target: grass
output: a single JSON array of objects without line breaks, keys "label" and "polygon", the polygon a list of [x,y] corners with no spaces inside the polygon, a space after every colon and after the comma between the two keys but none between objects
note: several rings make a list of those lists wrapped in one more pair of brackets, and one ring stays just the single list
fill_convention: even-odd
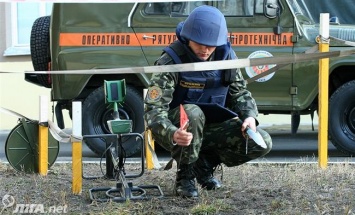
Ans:
[{"label": "grass", "polygon": [[[223,188],[217,191],[206,191],[199,188],[200,197],[196,199],[185,199],[174,196],[173,191],[176,167],[168,171],[151,170],[146,172],[142,177],[132,179],[133,185],[144,185],[153,184],[160,185],[164,193],[164,198],[153,198],[149,200],[129,201],[119,203],[110,201],[103,203],[90,200],[88,189],[95,187],[116,186],[115,181],[99,179],[95,180],[83,180],[83,190],[81,195],[73,195],[71,189],[71,164],[54,164],[46,177],[35,174],[27,174],[15,171],[8,164],[0,163],[1,180],[0,193],[0,199],[7,194],[13,196],[17,203],[26,204],[43,204],[45,208],[52,206],[68,206],[68,214],[177,214],[192,214],[196,215],[205,214],[284,214],[311,214],[320,215],[335,214],[346,215],[355,214],[355,164],[347,163],[329,164],[328,169],[320,169],[317,164],[296,163],[288,164],[245,164],[237,167],[229,168],[225,167],[223,171]],[[85,171],[98,175],[100,171],[98,164],[84,164]],[[16,205],[6,208],[2,207],[2,214],[11,214]],[[127,172],[137,169],[137,165],[131,164],[125,164]],[[216,177],[222,177],[221,171],[216,171]]]}]

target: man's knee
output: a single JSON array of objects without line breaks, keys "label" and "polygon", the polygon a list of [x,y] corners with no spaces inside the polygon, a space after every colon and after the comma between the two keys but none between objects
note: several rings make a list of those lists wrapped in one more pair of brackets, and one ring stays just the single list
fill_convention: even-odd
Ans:
[{"label": "man's knee", "polygon": [[203,112],[200,107],[194,104],[184,104],[183,106],[187,115],[189,120],[189,124],[192,125],[204,125],[205,123],[205,116]]},{"label": "man's knee", "polygon": [[271,151],[272,147],[272,139],[270,135],[270,134],[263,130],[259,128],[257,128],[257,130],[261,135],[262,136],[267,147],[266,150],[265,148],[261,156],[265,155]]}]

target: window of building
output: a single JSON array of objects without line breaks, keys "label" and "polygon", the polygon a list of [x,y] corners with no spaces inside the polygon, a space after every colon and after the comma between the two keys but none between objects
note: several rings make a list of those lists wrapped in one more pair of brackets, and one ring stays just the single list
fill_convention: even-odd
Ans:
[{"label": "window of building", "polygon": [[35,2],[12,2],[10,8],[11,12],[10,13],[10,23],[11,28],[6,30],[11,34],[11,41],[8,43],[9,47],[4,51],[4,56],[23,55],[30,55],[30,41],[31,29],[34,22],[37,18],[43,16],[52,14],[51,13],[53,3]]}]

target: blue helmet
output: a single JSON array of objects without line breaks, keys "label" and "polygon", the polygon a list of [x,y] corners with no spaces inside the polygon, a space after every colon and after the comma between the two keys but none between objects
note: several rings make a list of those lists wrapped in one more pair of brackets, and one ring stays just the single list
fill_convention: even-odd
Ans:
[{"label": "blue helmet", "polygon": [[188,40],[191,40],[197,43],[208,46],[219,46],[223,45],[227,43],[228,32],[227,28],[226,21],[223,14],[216,8],[211,6],[204,5],[194,9],[185,21],[181,31],[180,36]]}]

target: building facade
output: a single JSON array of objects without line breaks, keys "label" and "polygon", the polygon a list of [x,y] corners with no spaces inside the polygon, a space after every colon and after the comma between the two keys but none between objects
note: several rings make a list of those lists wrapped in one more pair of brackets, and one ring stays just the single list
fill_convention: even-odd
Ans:
[{"label": "building facade", "polygon": [[[32,119],[38,119],[39,113],[39,96],[44,95],[50,97],[50,90],[42,87],[36,86],[25,81],[23,72],[28,71],[33,71],[30,54],[30,31],[34,20],[39,17],[50,13],[51,7],[51,3],[37,2],[0,2],[0,71],[5,72],[13,72],[9,74],[5,73],[0,73],[0,107],[15,111]],[[17,118],[0,111],[0,130],[11,130],[18,122]],[[48,117],[52,117],[51,112]]]}]

